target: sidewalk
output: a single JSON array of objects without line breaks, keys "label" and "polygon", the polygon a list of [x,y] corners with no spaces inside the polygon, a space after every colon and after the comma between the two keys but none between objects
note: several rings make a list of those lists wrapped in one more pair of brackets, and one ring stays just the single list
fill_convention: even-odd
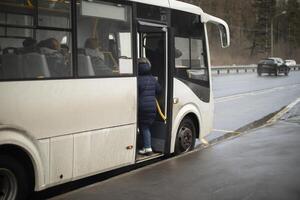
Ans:
[{"label": "sidewalk", "polygon": [[215,145],[209,146],[208,148],[196,151],[183,156],[177,157],[124,174],[99,183],[53,198],[53,199],[70,199],[77,200],[81,199],[90,200],[94,199],[117,200],[161,200],[173,200],[218,199],[222,200],[245,199],[300,199],[300,181],[299,177],[300,171],[300,105],[299,103],[286,114],[273,124],[254,130],[235,138],[225,140]]}]

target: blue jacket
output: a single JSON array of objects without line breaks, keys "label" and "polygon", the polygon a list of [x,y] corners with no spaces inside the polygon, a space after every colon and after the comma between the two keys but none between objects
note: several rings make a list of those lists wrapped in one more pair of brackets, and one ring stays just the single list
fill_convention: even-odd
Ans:
[{"label": "blue jacket", "polygon": [[159,84],[155,78],[151,75],[151,68],[149,64],[143,63],[139,65],[139,74],[138,81],[139,103],[139,126],[150,126],[153,122],[155,120],[156,114],[156,104],[155,99],[157,94],[158,95],[159,94],[161,89]]}]

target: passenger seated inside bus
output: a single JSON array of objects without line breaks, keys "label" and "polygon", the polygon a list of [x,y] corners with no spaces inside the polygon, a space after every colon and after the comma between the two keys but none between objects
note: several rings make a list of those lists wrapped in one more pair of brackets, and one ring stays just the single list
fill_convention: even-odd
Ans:
[{"label": "passenger seated inside bus", "polygon": [[61,51],[61,47],[60,44],[57,39],[53,38],[48,38],[48,39],[40,41],[38,45],[40,52],[46,56],[47,61],[51,76],[56,77],[62,77],[70,75],[70,69],[68,61]]},{"label": "passenger seated inside bus", "polygon": [[23,46],[24,47],[19,49],[20,53],[24,54],[27,53],[38,52],[37,45],[37,41],[34,39],[30,37],[27,38],[23,40],[25,41],[22,42]]},{"label": "passenger seated inside bus", "polygon": [[66,44],[61,44],[61,50],[60,50],[63,55],[65,59],[65,62],[68,66],[71,62],[71,58],[72,59],[70,50],[68,45]]},{"label": "passenger seated inside bus", "polygon": [[86,55],[91,57],[91,61],[96,75],[100,76],[103,75],[112,75],[112,69],[111,69],[106,65],[105,61],[105,57],[103,53],[103,52],[100,51],[100,43],[98,39],[96,38],[87,38],[85,42],[85,53]]},{"label": "passenger seated inside bus", "polygon": [[70,52],[69,53],[69,49],[68,45],[64,44],[61,44],[61,53],[65,56],[67,56]]},{"label": "passenger seated inside bus", "polygon": [[[0,41],[0,80],[9,80],[36,79],[70,77],[72,74],[72,52],[65,51],[59,46],[62,44],[71,45],[71,30],[62,31],[57,29],[70,29],[70,3],[63,1],[52,2],[50,1],[40,1],[37,8],[33,1],[21,0],[2,0],[0,3],[0,18],[1,24],[0,30],[1,34]],[[33,10],[39,10],[39,15],[33,15]],[[48,29],[39,28],[43,26]]]},{"label": "passenger seated inside bus", "polygon": [[61,54],[61,52],[59,52],[60,48],[60,44],[57,39],[53,38],[48,38],[48,39],[40,41],[38,45],[42,53],[47,54]]},{"label": "passenger seated inside bus", "polygon": [[151,64],[148,59],[144,58],[140,58],[138,61],[139,76],[138,77],[138,91],[139,95],[138,110],[139,111],[138,116],[139,130],[142,135],[143,139],[143,148],[138,151],[139,154],[144,155],[150,155],[153,153],[151,143],[151,134],[150,129],[156,117],[156,96],[161,93],[161,88],[158,82],[151,73]]}]

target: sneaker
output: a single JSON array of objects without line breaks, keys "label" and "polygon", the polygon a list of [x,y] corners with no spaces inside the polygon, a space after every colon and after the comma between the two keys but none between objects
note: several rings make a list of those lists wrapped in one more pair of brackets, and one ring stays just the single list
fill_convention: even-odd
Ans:
[{"label": "sneaker", "polygon": [[153,153],[152,148],[144,148],[138,151],[138,153],[142,155],[147,155],[147,156],[152,154]]}]

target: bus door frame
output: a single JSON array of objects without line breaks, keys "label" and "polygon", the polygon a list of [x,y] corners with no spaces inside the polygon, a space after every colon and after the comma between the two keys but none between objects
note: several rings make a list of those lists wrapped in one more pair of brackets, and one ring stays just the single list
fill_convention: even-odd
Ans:
[{"label": "bus door frame", "polygon": [[166,123],[166,135],[165,142],[164,155],[169,154],[170,152],[171,137],[172,127],[172,116],[173,94],[173,78],[170,65],[173,62],[170,62],[171,56],[174,52],[173,53],[168,49],[172,46],[168,43],[172,40],[169,40],[170,33],[170,29],[167,25],[149,22],[138,20],[137,35],[137,58],[144,56],[142,50],[141,46],[143,45],[143,41],[139,36],[140,33],[155,32],[159,32],[164,33],[165,37],[164,39],[165,45],[165,53],[164,51],[165,59],[165,89],[164,93],[165,97],[165,104],[164,109],[163,111],[167,118]]}]

